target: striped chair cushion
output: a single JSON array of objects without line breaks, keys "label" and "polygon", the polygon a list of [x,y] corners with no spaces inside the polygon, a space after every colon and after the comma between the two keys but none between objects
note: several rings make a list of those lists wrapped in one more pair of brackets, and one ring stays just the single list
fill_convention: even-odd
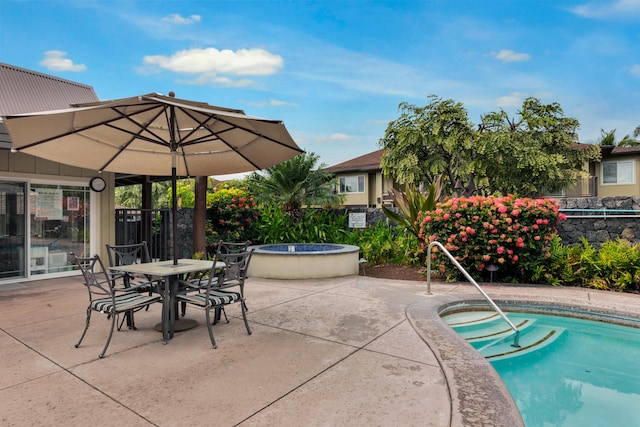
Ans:
[{"label": "striped chair cushion", "polygon": [[128,292],[116,295],[115,300],[116,307],[114,311],[113,302],[111,298],[104,298],[96,299],[91,302],[91,309],[103,313],[107,313],[122,312],[130,310],[162,300],[160,296],[151,296],[135,292]]},{"label": "striped chair cushion", "polygon": [[[230,304],[240,300],[242,296],[237,292],[215,291],[210,291],[209,294],[210,306],[220,306]],[[177,295],[177,300],[185,301],[198,306],[205,307],[207,306],[207,293],[196,293],[194,294]]]}]

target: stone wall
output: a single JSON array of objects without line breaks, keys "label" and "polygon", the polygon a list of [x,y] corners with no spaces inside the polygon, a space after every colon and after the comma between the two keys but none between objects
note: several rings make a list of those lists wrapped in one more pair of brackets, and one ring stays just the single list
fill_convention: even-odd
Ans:
[{"label": "stone wall", "polygon": [[177,222],[178,236],[177,240],[178,248],[178,258],[191,258],[194,252],[193,247],[193,209],[179,209],[177,212],[178,224]]},{"label": "stone wall", "polygon": [[[581,238],[585,237],[589,243],[596,247],[609,240],[623,239],[635,244],[640,242],[640,197],[608,197],[604,198],[590,197],[588,198],[570,198],[558,199],[561,211],[567,215],[567,219],[558,224],[558,233],[564,244],[579,244]],[[582,211],[571,211],[578,209]]]}]

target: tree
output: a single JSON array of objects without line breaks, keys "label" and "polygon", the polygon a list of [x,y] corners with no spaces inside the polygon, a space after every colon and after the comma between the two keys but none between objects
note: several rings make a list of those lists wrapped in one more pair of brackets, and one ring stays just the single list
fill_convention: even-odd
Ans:
[{"label": "tree", "polygon": [[586,162],[600,160],[600,148],[594,145],[578,144],[576,132],[580,124],[576,118],[565,117],[559,103],[543,104],[538,99],[530,97],[524,100],[522,108],[518,113],[519,118],[509,118],[505,111],[484,115],[477,131],[478,169],[482,171],[492,192],[498,191],[503,194],[518,194],[522,196],[530,196],[547,191],[555,192],[575,185],[578,178],[588,174],[583,168]]},{"label": "tree", "polygon": [[605,131],[601,128],[601,137],[597,144],[604,146],[610,146],[631,147],[640,145],[640,140],[633,138],[640,136],[640,126],[634,130],[634,137],[628,136],[630,135],[625,135],[621,141],[617,141],[615,135],[616,129],[609,131]]},{"label": "tree", "polygon": [[257,202],[264,203],[270,203],[274,202],[282,206],[287,213],[297,219],[302,218],[301,208],[315,205],[320,206],[341,203],[343,196],[335,193],[336,184],[332,174],[323,169],[326,165],[322,164],[316,167],[319,158],[317,154],[311,153],[303,153],[291,159],[266,169],[264,175],[255,172],[248,176],[249,192],[255,196]]},{"label": "tree", "polygon": [[579,125],[576,119],[565,117],[559,103],[545,105],[535,98],[526,98],[517,118],[511,118],[502,110],[484,115],[476,129],[468,120],[467,113],[462,104],[432,96],[431,101],[425,108],[402,103],[400,118],[390,123],[380,144],[385,150],[382,161],[383,173],[394,178],[397,182],[415,184],[432,182],[437,174],[443,174],[445,178],[443,191],[451,195],[455,189],[459,195],[468,196],[479,193],[489,194],[496,192],[526,196],[545,191],[553,191],[573,186],[578,177],[587,173],[582,169],[585,161],[600,160],[600,147],[576,143],[576,131]]},{"label": "tree", "polygon": [[[117,207],[136,208],[142,208],[142,184],[133,184],[115,188],[115,203]],[[152,192],[153,208],[165,208],[169,207],[170,182],[152,182]]]},{"label": "tree", "polygon": [[455,187],[455,183],[462,177],[473,176],[473,171],[469,160],[474,157],[472,143],[473,127],[462,104],[449,100],[444,100],[435,96],[430,96],[431,102],[423,108],[402,102],[399,107],[401,112],[400,117],[388,125],[384,136],[378,144],[385,149],[381,162],[383,174],[393,177],[399,184],[426,185],[435,181],[438,176],[444,175],[444,191],[450,193]]}]

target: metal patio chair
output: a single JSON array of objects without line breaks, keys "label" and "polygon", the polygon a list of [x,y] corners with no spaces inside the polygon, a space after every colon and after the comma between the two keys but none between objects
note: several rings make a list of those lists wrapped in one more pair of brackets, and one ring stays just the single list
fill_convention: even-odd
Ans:
[{"label": "metal patio chair", "polygon": [[82,273],[84,278],[84,283],[88,291],[89,301],[85,327],[79,340],[75,347],[78,348],[82,342],[90,325],[91,313],[95,311],[107,315],[111,320],[111,327],[104,348],[98,357],[103,358],[111,340],[119,315],[141,309],[153,303],[162,302],[162,298],[158,295],[150,295],[138,292],[134,285],[127,288],[120,287],[116,284],[125,276],[121,273],[115,273],[106,269],[102,261],[98,255],[88,258],[77,257],[74,253],[70,253],[70,257],[75,264]]},{"label": "metal patio chair", "polygon": [[[146,241],[142,241],[141,243],[118,245],[105,244],[107,252],[110,270],[117,271],[117,266],[127,265],[150,262],[151,259]],[[148,292],[150,296],[155,292],[159,292],[159,288],[162,284],[162,281],[153,279],[150,275],[135,275],[124,273],[123,278],[125,288],[131,287],[137,289],[138,292]],[[133,312],[131,312],[122,320],[127,322],[128,328],[136,330]],[[118,330],[123,326],[120,323]]]},{"label": "metal patio chair", "polygon": [[[228,242],[221,239],[216,247],[216,254],[236,254],[246,252],[250,245],[250,241],[238,242]],[[194,288],[206,288],[209,272],[207,272],[185,278],[185,282],[181,282],[183,285],[183,291],[188,291]],[[228,288],[238,286],[240,286],[236,279],[229,279],[227,283],[221,284],[219,288]],[[181,314],[184,318],[186,311],[186,302],[181,302]],[[244,299],[244,285],[241,285],[240,291]],[[243,299],[244,308],[248,311],[246,304]]]},{"label": "metal patio chair", "polygon": [[[251,257],[253,251],[246,251],[241,253],[229,254],[217,253],[214,259],[213,265],[206,282],[206,286],[191,287],[191,292],[187,292],[177,295],[177,300],[203,308],[205,312],[207,327],[213,348],[217,348],[211,325],[216,324],[221,312],[224,313],[226,323],[230,322],[223,308],[230,304],[239,303],[241,308],[244,323],[248,334],[252,333],[247,320],[243,293],[246,274]],[[240,292],[220,288],[225,282],[229,283],[234,282],[234,286],[240,286]],[[215,313],[215,320],[213,323],[209,312],[213,309]],[[215,267],[220,263],[225,263],[223,268]]]}]

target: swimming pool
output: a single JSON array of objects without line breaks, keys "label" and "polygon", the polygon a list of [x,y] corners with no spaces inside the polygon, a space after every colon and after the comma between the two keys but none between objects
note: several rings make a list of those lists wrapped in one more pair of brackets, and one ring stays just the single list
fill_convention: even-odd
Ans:
[{"label": "swimming pool", "polygon": [[[504,320],[488,318],[494,313],[484,312],[474,312],[485,317],[474,325],[469,311],[442,316],[444,320],[462,335],[477,349],[481,350],[501,377],[512,395],[527,427],[540,426],[640,426],[640,369],[636,368],[640,360],[640,329],[590,320],[552,315],[512,312],[506,314],[512,322],[522,328],[521,336],[522,352],[511,347],[512,340],[500,336],[504,328]],[[534,338],[527,341],[527,334]]]}]

